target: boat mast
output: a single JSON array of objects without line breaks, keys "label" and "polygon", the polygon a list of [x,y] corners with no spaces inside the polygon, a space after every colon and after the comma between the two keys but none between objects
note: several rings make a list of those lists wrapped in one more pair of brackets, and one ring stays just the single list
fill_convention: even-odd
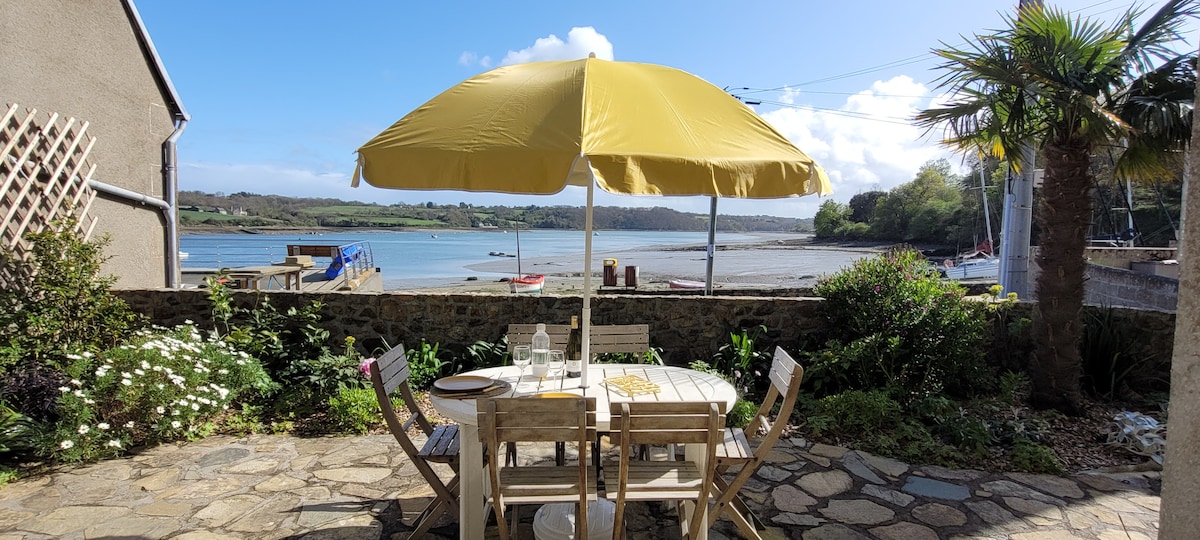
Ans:
[{"label": "boat mast", "polygon": [[988,206],[988,199],[986,191],[986,180],[984,164],[984,160],[981,156],[979,163],[982,201],[982,205],[985,221],[986,235],[991,256],[995,257],[995,247],[993,241],[990,220],[990,214]]},{"label": "boat mast", "polygon": [[522,274],[521,265],[521,257],[519,235],[520,226],[519,228],[519,222],[514,222],[516,227],[517,259],[518,257],[518,271],[517,275],[519,278]]}]

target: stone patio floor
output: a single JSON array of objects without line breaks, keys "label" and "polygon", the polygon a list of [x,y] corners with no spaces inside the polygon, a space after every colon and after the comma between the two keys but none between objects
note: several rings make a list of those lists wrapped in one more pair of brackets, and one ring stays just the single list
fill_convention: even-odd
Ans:
[{"label": "stone patio floor", "polygon": [[[308,438],[279,435],[255,435],[242,438],[217,436],[194,442],[164,445],[121,459],[61,470],[0,487],[0,540],[58,538],[174,538],[186,540],[239,538],[372,539],[408,539],[410,519],[429,499],[432,493],[390,435]],[[1003,474],[913,466],[859,452],[792,439],[782,441],[743,491],[745,499],[768,526],[763,538],[912,540],[963,539],[1048,540],[1052,539],[1137,540],[1157,537],[1160,480],[1157,472],[1081,474],[1069,478],[1018,473]],[[636,540],[680,537],[673,513],[643,506],[632,509],[627,524],[628,537]],[[714,526],[710,539],[737,538],[733,524],[723,519]],[[448,518],[430,537],[456,538],[457,526]],[[523,508],[522,538],[531,538],[533,507]],[[534,461],[547,457],[522,455]],[[492,524],[487,537],[497,536]]]}]

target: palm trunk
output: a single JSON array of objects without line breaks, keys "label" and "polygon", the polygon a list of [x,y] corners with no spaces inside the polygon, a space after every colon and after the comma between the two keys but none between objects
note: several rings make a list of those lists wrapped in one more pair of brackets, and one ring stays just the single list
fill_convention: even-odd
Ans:
[{"label": "palm trunk", "polygon": [[1054,409],[1073,414],[1080,411],[1082,362],[1079,346],[1082,335],[1082,315],[1086,261],[1084,255],[1087,231],[1092,217],[1090,146],[1084,141],[1069,138],[1050,143],[1045,150],[1046,172],[1042,188],[1042,202],[1037,216],[1042,232],[1037,253],[1037,262],[1041,270],[1036,284],[1037,302],[1033,328],[1035,355],[1032,361],[1033,386],[1032,399],[1035,406]]}]

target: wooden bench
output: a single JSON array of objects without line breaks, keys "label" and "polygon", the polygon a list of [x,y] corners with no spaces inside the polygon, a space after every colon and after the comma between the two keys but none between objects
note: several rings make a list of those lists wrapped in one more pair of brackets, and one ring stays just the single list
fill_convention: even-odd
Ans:
[{"label": "wooden bench", "polygon": [[[531,345],[533,335],[536,333],[536,324],[509,324],[507,335],[507,349],[510,354],[516,345]],[[550,349],[565,350],[571,329],[569,324],[546,324],[546,332],[550,338]]]},{"label": "wooden bench", "polygon": [[287,245],[287,252],[288,256],[308,256],[313,257],[336,258],[339,254],[339,246],[335,245],[309,245],[301,244],[299,245]]},{"label": "wooden bench", "polygon": [[631,325],[594,325],[590,327],[590,354],[627,353],[642,354],[650,350],[648,324],[633,324]]}]

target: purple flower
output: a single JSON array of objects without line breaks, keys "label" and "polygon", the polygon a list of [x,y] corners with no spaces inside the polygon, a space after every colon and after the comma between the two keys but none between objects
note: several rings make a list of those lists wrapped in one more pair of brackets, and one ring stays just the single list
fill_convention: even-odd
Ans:
[{"label": "purple flower", "polygon": [[874,287],[874,291],[878,293],[879,292],[881,291],[881,286],[879,285],[875,285]]},{"label": "purple flower", "polygon": [[376,358],[373,357],[364,359],[362,363],[360,364],[359,369],[366,377],[370,377],[370,369],[371,364],[375,362]]}]

